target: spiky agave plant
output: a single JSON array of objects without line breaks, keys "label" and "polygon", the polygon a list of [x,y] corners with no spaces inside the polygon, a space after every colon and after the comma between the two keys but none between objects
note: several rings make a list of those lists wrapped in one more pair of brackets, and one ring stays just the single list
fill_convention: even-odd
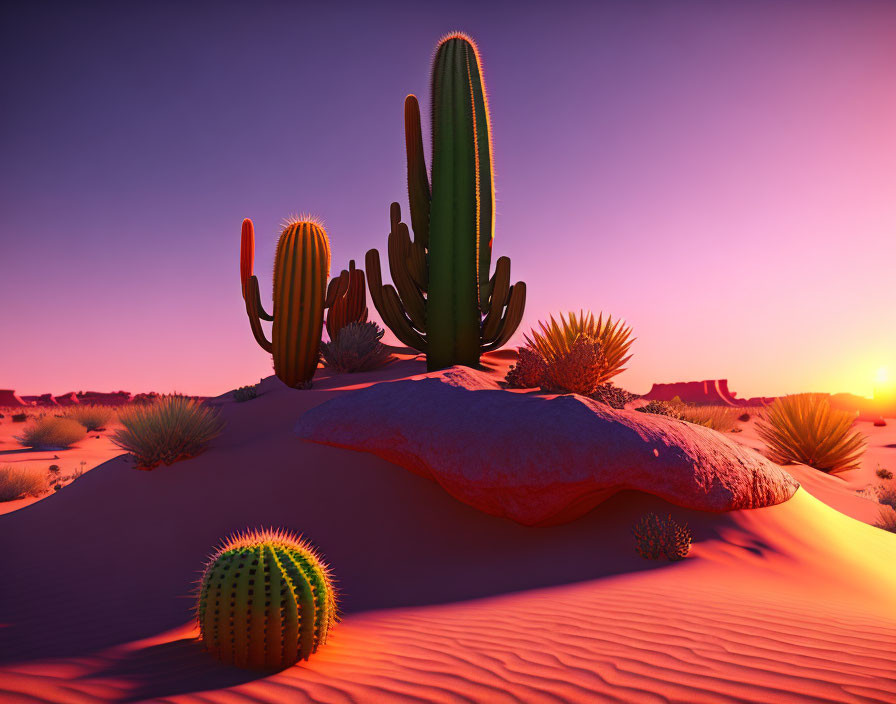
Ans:
[{"label": "spiky agave plant", "polygon": [[329,568],[307,542],[288,531],[268,529],[242,532],[230,537],[210,556],[199,584],[196,612],[202,642],[213,655],[227,664],[251,668],[282,669],[308,658],[325,643],[337,619],[337,598]]},{"label": "spiky agave plant", "polygon": [[524,336],[529,347],[535,350],[544,358],[548,365],[554,360],[568,355],[577,339],[584,337],[592,338],[600,342],[605,364],[594,384],[602,384],[625,370],[624,364],[632,357],[628,352],[634,340],[631,336],[632,330],[620,320],[613,321],[611,315],[604,320],[602,312],[595,321],[593,313],[581,311],[578,316],[571,311],[566,319],[561,313],[559,324],[552,315],[549,323],[539,322],[541,333],[532,328],[531,336]]},{"label": "spiky agave plant", "polygon": [[837,473],[856,468],[860,465],[866,442],[861,433],[851,429],[856,418],[854,414],[832,408],[826,394],[797,394],[777,398],[757,423],[757,431],[760,437],[767,445],[769,458],[780,464],[801,463],[829,473]]}]

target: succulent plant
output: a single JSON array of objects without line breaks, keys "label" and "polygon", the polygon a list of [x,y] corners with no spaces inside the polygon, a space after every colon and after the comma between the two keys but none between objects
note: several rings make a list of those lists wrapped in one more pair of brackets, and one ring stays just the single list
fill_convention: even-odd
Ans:
[{"label": "succulent plant", "polygon": [[512,388],[536,388],[541,386],[546,370],[546,364],[542,356],[535,351],[527,347],[520,347],[518,351],[518,362],[510,368],[505,378],[507,385]]},{"label": "succulent plant", "polygon": [[624,409],[626,404],[640,397],[614,385],[612,382],[606,382],[599,385],[590,395],[591,398],[610,406],[615,409]]},{"label": "succulent plant", "polygon": [[330,281],[327,298],[331,303],[327,314],[326,323],[327,332],[331,341],[335,338],[340,330],[351,323],[363,323],[367,321],[368,311],[366,304],[366,281],[364,271],[356,268],[355,261],[351,259],[348,270],[343,270],[339,276]]},{"label": "succulent plant", "polygon": [[636,545],[636,550],[640,556],[646,559],[666,559],[672,561],[684,559],[688,554],[692,540],[691,532],[687,525],[678,523],[669,515],[663,518],[652,511],[643,516],[633,529]]},{"label": "succulent plant", "polygon": [[[252,274],[254,251],[254,231],[250,220],[244,220],[241,236],[241,280],[247,312],[255,339],[263,349],[273,355],[275,373],[286,385],[295,388],[307,388],[317,368],[325,307],[329,307],[340,295],[344,295],[349,277],[339,277],[336,285],[329,285],[330,249],[326,232],[319,223],[307,218],[288,221],[279,239],[275,256],[274,273],[273,314],[269,315],[262,306],[257,277]],[[267,340],[261,325],[261,320],[273,322],[271,341]]]},{"label": "succulent plant", "polygon": [[574,393],[587,396],[593,393],[599,385],[602,373],[606,366],[606,360],[600,340],[587,335],[579,335],[569,348],[561,351],[556,355],[546,361],[545,371],[541,381],[542,388],[547,391],[557,393]]},{"label": "succulent plant", "polygon": [[308,658],[326,643],[337,618],[337,599],[328,567],[308,544],[289,532],[272,529],[239,533],[229,538],[210,556],[200,581],[196,611],[202,643],[216,657],[225,663],[248,668],[282,669]]},{"label": "succulent plant", "polygon": [[676,404],[667,401],[651,400],[645,405],[634,409],[639,412],[658,415],[662,415],[676,419],[681,420],[682,416]]},{"label": "succulent plant", "polygon": [[604,383],[625,370],[624,364],[632,357],[628,352],[634,340],[631,336],[631,329],[618,319],[615,323],[610,315],[605,321],[601,313],[595,321],[593,313],[586,314],[581,310],[578,316],[570,311],[566,319],[561,313],[559,325],[552,315],[549,324],[539,321],[540,332],[533,329],[530,336],[524,336],[529,347],[538,351],[549,365],[552,360],[566,354],[581,335],[593,338],[600,342],[605,360],[605,366],[595,383]]},{"label": "succulent plant", "polygon": [[851,430],[857,415],[832,408],[826,394],[797,394],[777,398],[757,424],[757,432],[768,448],[768,455],[772,461],[782,464],[801,463],[829,473],[837,473],[859,467],[865,450],[866,440],[860,432]]},{"label": "succulent plant", "polygon": [[380,342],[385,332],[372,322],[363,323],[350,323],[337,332],[335,339],[321,344],[321,353],[325,365],[341,373],[351,373],[371,370],[383,366],[391,360],[391,352]]},{"label": "succulent plant", "polygon": [[394,286],[383,285],[378,251],[370,249],[365,260],[371,297],[382,319],[402,343],[425,353],[430,371],[457,364],[477,366],[481,353],[504,346],[518,327],[525,307],[525,283],[510,284],[510,260],[504,256],[497,260],[493,277],[489,278],[494,229],[494,188],[488,108],[477,47],[468,36],[456,32],[440,40],[432,68],[432,186],[424,158],[419,106],[416,96],[407,96],[404,110],[409,202],[414,238],[401,218],[400,205],[393,203],[390,210],[391,231],[388,240],[388,259]]}]

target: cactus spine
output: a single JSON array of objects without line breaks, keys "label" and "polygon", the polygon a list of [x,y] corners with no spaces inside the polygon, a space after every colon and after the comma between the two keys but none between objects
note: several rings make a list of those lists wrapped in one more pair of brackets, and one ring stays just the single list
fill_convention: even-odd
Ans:
[{"label": "cactus spine", "polygon": [[331,280],[328,290],[328,301],[331,301],[326,320],[326,328],[331,341],[335,340],[336,335],[342,328],[351,323],[363,323],[367,321],[368,312],[366,304],[366,283],[364,271],[356,268],[355,261],[351,259],[348,271],[342,270],[340,276]]},{"label": "cactus spine", "polygon": [[415,237],[413,241],[396,202],[390,209],[391,230],[388,241],[389,264],[394,286],[383,286],[378,252],[368,251],[366,265],[372,300],[385,323],[403,343],[426,353],[430,370],[457,364],[478,366],[480,353],[503,346],[520,324],[525,304],[525,283],[510,284],[510,259],[498,258],[493,278],[489,279],[494,227],[494,193],[488,106],[476,47],[466,35],[452,34],[441,41],[434,58],[432,77],[432,133],[433,137],[431,189],[424,158],[417,97],[408,95],[405,102],[405,128],[409,201]]},{"label": "cactus spine", "polygon": [[210,557],[201,579],[196,610],[202,642],[213,655],[227,664],[255,668],[284,668],[306,659],[325,643],[337,617],[337,602],[328,567],[306,543],[283,531],[264,530],[238,534],[230,538]]},{"label": "cactus spine", "polygon": [[[329,243],[325,230],[318,224],[309,220],[300,220],[287,223],[279,239],[275,257],[274,274],[273,315],[266,314],[262,306],[257,279],[244,264],[252,259],[246,256],[246,252],[255,250],[246,243],[252,240],[251,221],[244,221],[241,251],[241,275],[245,268],[248,275],[244,296],[251,327],[256,340],[262,348],[273,355],[275,374],[288,386],[298,388],[307,386],[317,369],[324,313],[326,307],[330,257]],[[273,321],[271,341],[267,341],[260,320]],[[335,286],[333,296],[340,291]]]}]

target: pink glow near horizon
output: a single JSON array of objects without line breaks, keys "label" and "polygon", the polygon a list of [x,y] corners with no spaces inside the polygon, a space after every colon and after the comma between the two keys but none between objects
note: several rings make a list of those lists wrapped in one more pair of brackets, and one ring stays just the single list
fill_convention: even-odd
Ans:
[{"label": "pink glow near horizon", "polygon": [[[116,46],[66,53],[71,26],[41,26],[47,43],[60,42],[59,56],[39,56],[41,46],[9,48],[31,72],[14,84],[2,138],[4,203],[0,215],[1,387],[27,394],[84,390],[178,391],[211,396],[272,374],[270,359],[252,339],[239,291],[239,223],[248,216],[256,223],[256,271],[268,306],[277,226],[288,213],[309,210],[325,219],[336,271],[374,246],[384,252],[391,199],[406,205],[401,102],[406,92],[417,93],[426,116],[431,45],[448,29],[463,27],[480,44],[491,106],[498,196],[494,256],[511,256],[514,280],[525,279],[530,294],[522,332],[553,312],[586,308],[622,317],[635,329],[634,359],[617,383],[642,394],[653,383],[726,377],[740,397],[820,390],[871,395],[882,367],[896,379],[896,8],[885,3],[728,3],[633,6],[624,4],[571,15],[547,9],[477,15],[443,9],[415,19],[356,17],[358,27],[337,31],[336,17],[322,15],[309,26],[309,45],[285,47],[292,10],[257,13],[229,8],[210,19],[187,15],[175,31],[164,16],[135,18],[169,37],[169,49],[157,56],[155,34],[130,39],[127,67],[112,64]],[[411,37],[357,48],[359,35]],[[536,32],[547,39],[520,50],[519,38]]]}]

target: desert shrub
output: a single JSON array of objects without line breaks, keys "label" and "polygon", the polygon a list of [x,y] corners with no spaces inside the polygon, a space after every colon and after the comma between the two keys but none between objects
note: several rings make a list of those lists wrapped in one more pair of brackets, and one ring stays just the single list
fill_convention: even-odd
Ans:
[{"label": "desert shrub", "polygon": [[339,330],[334,340],[321,343],[321,354],[325,365],[340,373],[350,373],[366,371],[381,367],[391,360],[391,354],[381,341],[385,331],[372,322],[350,323]]},{"label": "desert shrub", "polygon": [[233,396],[236,402],[245,402],[257,398],[257,385],[252,385],[250,386],[246,386],[240,387],[233,391]]},{"label": "desert shrub", "polygon": [[79,423],[69,418],[51,417],[47,416],[37,419],[31,424],[24,428],[22,434],[14,438],[23,445],[37,449],[64,449],[83,439],[86,435],[86,429]]},{"label": "desert shrub", "polygon": [[883,468],[879,464],[875,475],[882,479],[889,480],[893,478],[893,473],[887,469]]},{"label": "desert shrub", "polygon": [[666,401],[652,400],[645,405],[637,408],[634,410],[644,413],[668,416],[675,419],[681,419],[679,408],[679,404]]},{"label": "desert shrub", "polygon": [[2,466],[0,470],[0,502],[14,501],[29,496],[35,496],[41,494],[48,488],[45,476],[28,471],[25,467]]},{"label": "desert shrub", "polygon": [[611,382],[607,382],[599,385],[591,395],[591,398],[606,404],[616,409],[623,409],[625,404],[637,399],[639,396],[617,387]]},{"label": "desert shrub", "polygon": [[859,467],[865,447],[865,440],[861,433],[851,430],[856,417],[853,413],[833,409],[827,396],[822,394],[799,394],[777,398],[757,424],[757,430],[760,437],[767,445],[769,458],[780,464],[801,463],[829,473],[836,473]]},{"label": "desert shrub", "polygon": [[887,506],[883,506],[880,511],[877,523],[876,526],[892,533],[896,533],[896,510]]},{"label": "desert shrub", "polygon": [[68,409],[64,416],[77,422],[83,426],[88,432],[101,430],[105,429],[105,427],[114,416],[114,412],[111,408],[98,405],[83,405],[79,406],[73,406]]},{"label": "desert shrub", "polygon": [[604,320],[601,313],[596,321],[592,313],[586,314],[581,310],[578,316],[570,312],[566,319],[561,313],[559,325],[551,315],[549,324],[539,321],[541,332],[531,330],[532,337],[524,336],[528,346],[539,353],[550,367],[552,361],[569,352],[579,337],[590,338],[599,342],[604,359],[604,366],[595,382],[595,385],[606,382],[624,370],[624,364],[632,357],[628,352],[633,341],[631,327],[626,327],[621,320],[613,321],[611,316]]},{"label": "desert shrub", "polygon": [[681,419],[693,423],[705,426],[720,432],[727,432],[734,428],[740,411],[736,408],[725,406],[680,404],[677,408]]},{"label": "desert shrub", "polygon": [[28,417],[26,413],[20,413],[16,414],[13,414],[11,417],[12,422],[21,423],[26,421]]},{"label": "desert shrub", "polygon": [[568,349],[560,351],[546,362],[545,370],[540,384],[544,390],[557,393],[575,393],[588,396],[595,391],[599,385],[602,373],[606,366],[606,361],[600,341],[587,335],[580,335]]},{"label": "desert shrub", "polygon": [[528,347],[520,347],[518,351],[518,362],[511,367],[505,378],[506,383],[512,388],[533,388],[540,387],[546,368],[545,360],[538,352]]},{"label": "desert shrub", "polygon": [[180,460],[196,456],[205,450],[210,442],[221,433],[224,425],[217,411],[194,399],[173,395],[161,397],[149,404],[132,405],[119,411],[119,420],[123,427],[110,436],[114,444],[133,455],[137,467],[141,469],[151,469],[161,464],[170,465]]},{"label": "desert shrub", "polygon": [[737,420],[741,422],[748,422],[751,418],[751,414],[748,412],[743,412],[738,416]]},{"label": "desert shrub", "polygon": [[643,516],[633,529],[638,554],[645,559],[667,559],[673,561],[684,559],[689,551],[692,539],[692,535],[687,525],[679,524],[670,515],[663,517],[651,512]]},{"label": "desert shrub", "polygon": [[891,484],[879,484],[877,491],[878,503],[888,506],[896,511],[896,488]]}]

